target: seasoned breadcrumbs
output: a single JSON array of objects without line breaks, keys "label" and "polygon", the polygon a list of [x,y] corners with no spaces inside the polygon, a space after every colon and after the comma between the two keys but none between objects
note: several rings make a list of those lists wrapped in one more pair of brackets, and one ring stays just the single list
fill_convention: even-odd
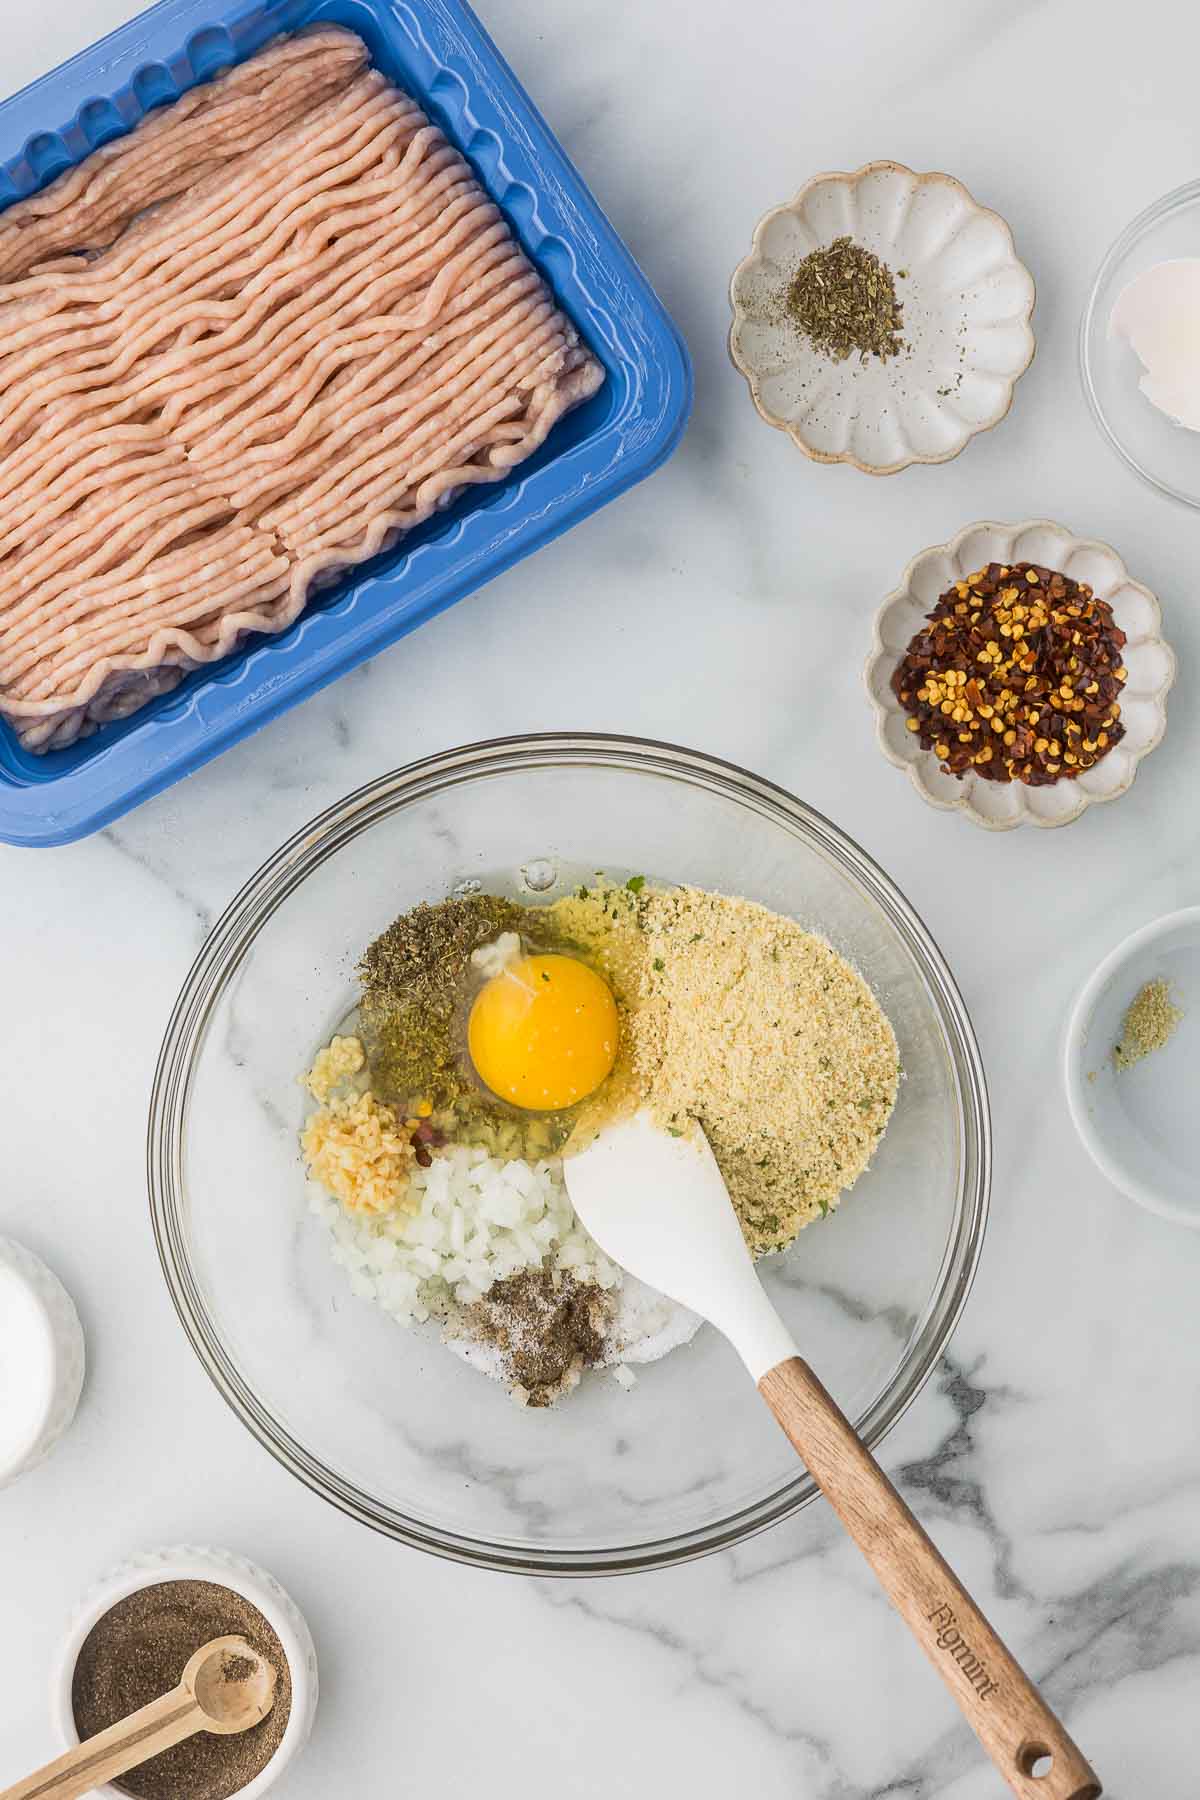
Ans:
[{"label": "seasoned breadcrumbs", "polygon": [[756,903],[691,888],[647,891],[640,900],[640,923],[647,945],[647,1003],[634,1017],[635,1057],[652,1108],[668,1131],[684,1131],[692,1118],[702,1123],[726,1180],[749,1244],[756,1255],[783,1247],[813,1218],[828,1213],[868,1165],[895,1103],[900,1072],[894,1031],[865,981],[827,942]]},{"label": "seasoned breadcrumbs", "polygon": [[627,886],[601,885],[558,902],[550,909],[556,928],[607,977],[622,1015],[622,1051],[611,1081],[581,1113],[566,1152],[582,1149],[602,1125],[644,1103],[668,1131],[683,1132],[697,1119],[709,1138],[754,1254],[782,1248],[810,1221],[829,1212],[867,1166],[895,1104],[900,1069],[894,1032],[867,984],[824,940],[758,904],[693,888],[653,889],[636,878]]}]

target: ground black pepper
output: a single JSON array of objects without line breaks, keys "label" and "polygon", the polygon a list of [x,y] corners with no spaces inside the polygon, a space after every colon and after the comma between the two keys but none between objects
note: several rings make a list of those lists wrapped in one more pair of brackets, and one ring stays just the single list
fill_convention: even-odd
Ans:
[{"label": "ground black pepper", "polygon": [[[143,1800],[227,1800],[257,1776],[279,1748],[291,1713],[291,1673],[279,1637],[258,1609],[232,1590],[213,1582],[186,1580],[153,1584],[122,1599],[95,1624],[80,1650],[72,1681],[72,1709],[81,1739],[87,1739],[177,1686],[190,1657],[212,1639],[238,1634],[273,1665],[278,1674],[274,1706],[262,1723],[237,1735],[198,1734],[127,1773],[112,1785]],[[226,1668],[226,1679],[240,1678]]]},{"label": "ground black pepper", "polygon": [[227,1684],[244,1682],[254,1675],[259,1666],[251,1658],[241,1655],[232,1655],[226,1654],[222,1662],[221,1671],[222,1680]]},{"label": "ground black pepper", "polygon": [[597,1285],[580,1283],[571,1276],[546,1269],[530,1269],[494,1284],[485,1299],[469,1309],[467,1316],[472,1338],[496,1346],[502,1353],[507,1379],[527,1392],[529,1406],[544,1407],[554,1403],[574,1371],[599,1364],[604,1354],[610,1306],[607,1296]]}]

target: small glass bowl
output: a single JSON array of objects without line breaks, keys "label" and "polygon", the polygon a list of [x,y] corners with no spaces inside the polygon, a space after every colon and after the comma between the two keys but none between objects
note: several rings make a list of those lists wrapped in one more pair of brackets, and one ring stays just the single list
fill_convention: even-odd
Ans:
[{"label": "small glass bowl", "polygon": [[1119,236],[1102,263],[1083,314],[1080,331],[1081,376],[1087,401],[1102,433],[1126,464],[1154,489],[1190,506],[1200,507],[1200,433],[1176,424],[1147,399],[1138,386],[1142,370],[1140,359],[1122,336],[1110,335],[1109,323],[1114,306],[1130,280],[1163,260],[1200,256],[1200,180],[1194,180],[1167,194],[1140,213]]},{"label": "small glass bowl", "polygon": [[482,882],[523,893],[521,872],[538,862],[538,899],[594,872],[635,873],[749,896],[822,932],[869,980],[896,1028],[905,1076],[896,1110],[871,1167],[834,1215],[806,1230],[794,1251],[765,1263],[764,1277],[794,1336],[869,1443],[879,1443],[934,1368],[964,1304],[980,1252],[989,1198],[990,1129],[984,1076],[969,1018],[943,959],[914,911],[872,860],[826,819],[772,784],[698,753],[618,737],[546,735],[465,747],[380,778],[333,806],[269,858],[218,921],[186,981],[165,1036],[152,1096],[148,1149],[152,1214],[163,1268],[183,1325],[208,1372],[242,1421],[288,1470],[347,1513],[405,1543],[483,1567],[543,1574],[583,1575],[645,1570],[725,1547],[797,1511],[816,1491],[727,1345],[712,1331],[640,1373],[631,1393],[599,1373],[554,1412],[528,1412],[438,1344],[352,1297],[345,1272],[331,1261],[327,1228],[308,1213],[297,1143],[304,1101],[297,1077],[354,1003],[354,965],[365,944],[402,910]]}]

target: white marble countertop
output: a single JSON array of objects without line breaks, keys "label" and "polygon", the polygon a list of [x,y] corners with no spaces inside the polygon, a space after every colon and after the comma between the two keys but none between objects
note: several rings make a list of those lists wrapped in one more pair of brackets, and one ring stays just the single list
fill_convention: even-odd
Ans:
[{"label": "white marble countertop", "polygon": [[[285,1796],[487,1793],[499,1800],[755,1794],[757,1800],[982,1800],[1003,1790],[965,1727],[821,1507],[737,1551],[668,1573],[584,1585],[489,1577],[401,1550],[343,1518],[284,1475],[226,1410],[179,1331],[156,1262],[144,1195],[143,1133],[150,1074],[170,1002],[213,916],[269,850],[319,808],[381,770],[462,741],[537,728],[625,729],[699,746],[768,774],[835,818],[888,868],[942,943],[971,1007],[991,1077],[998,1154],[991,1226],[978,1282],[945,1364],[882,1450],[885,1464],[1121,1799],[1194,1800],[1200,1695],[1200,1238],[1137,1210],[1096,1175],[1069,1126],[1056,1066],[1067,1002],[1102,954],[1132,927],[1200,897],[1197,518],[1140,487],[1099,441],[1075,372],[1076,324],[1095,265],[1120,227],[1146,203],[1194,174],[1199,16],[1169,0],[1146,0],[1115,29],[1088,0],[997,7],[988,0],[857,0],[853,6],[653,0],[636,9],[482,0],[484,18],[684,328],[697,366],[696,417],[666,470],[617,505],[111,830],[62,852],[0,852],[5,1092],[0,1225],[51,1261],[80,1304],[92,1360],[78,1424],[48,1464],[0,1496],[0,1779],[12,1779],[53,1750],[44,1689],[52,1655],[75,1596],[110,1564],[135,1550],[188,1540],[220,1543],[266,1564],[297,1596],[317,1637],[325,1691],[313,1743]],[[859,677],[873,609],[912,554],[974,518],[1038,514],[1111,541],[1160,599],[1181,666],[1167,737],[1128,797],[1063,832],[990,836],[926,808],[876,749]],[[1039,283],[1038,354],[1008,420],[950,464],[879,481],[808,463],[758,420],[725,354],[726,283],[758,216],[813,173],[878,157],[950,171],[1006,216]],[[0,0],[0,88],[13,89],[130,14],[132,0]]]}]

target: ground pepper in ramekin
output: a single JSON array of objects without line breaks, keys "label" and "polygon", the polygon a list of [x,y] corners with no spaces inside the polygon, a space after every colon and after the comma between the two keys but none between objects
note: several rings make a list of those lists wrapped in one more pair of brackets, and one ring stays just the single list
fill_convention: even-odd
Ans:
[{"label": "ground pepper in ramekin", "polygon": [[[219,1740],[236,1748],[233,1757],[212,1759],[213,1739],[194,1739],[191,1762],[154,1769],[178,1752],[169,1752],[96,1792],[113,1798],[134,1793],[150,1800],[168,1792],[173,1800],[218,1800],[218,1795],[259,1800],[274,1786],[309,1739],[319,1692],[315,1650],[309,1630],[294,1602],[274,1578],[250,1562],[216,1549],[181,1547],[138,1556],[103,1579],[85,1598],[61,1653],[51,1696],[56,1725],[66,1748],[102,1727],[103,1714],[131,1699],[136,1706],[143,1688],[214,1635],[241,1634],[276,1664],[279,1681],[275,1708],[263,1723],[239,1739]],[[141,1666],[119,1672],[105,1667],[96,1653],[110,1643],[123,1645]],[[186,1612],[198,1601],[192,1624],[201,1635],[191,1644]],[[164,1692],[180,1678],[182,1666],[164,1679]],[[120,1629],[100,1634],[106,1620]]]}]

